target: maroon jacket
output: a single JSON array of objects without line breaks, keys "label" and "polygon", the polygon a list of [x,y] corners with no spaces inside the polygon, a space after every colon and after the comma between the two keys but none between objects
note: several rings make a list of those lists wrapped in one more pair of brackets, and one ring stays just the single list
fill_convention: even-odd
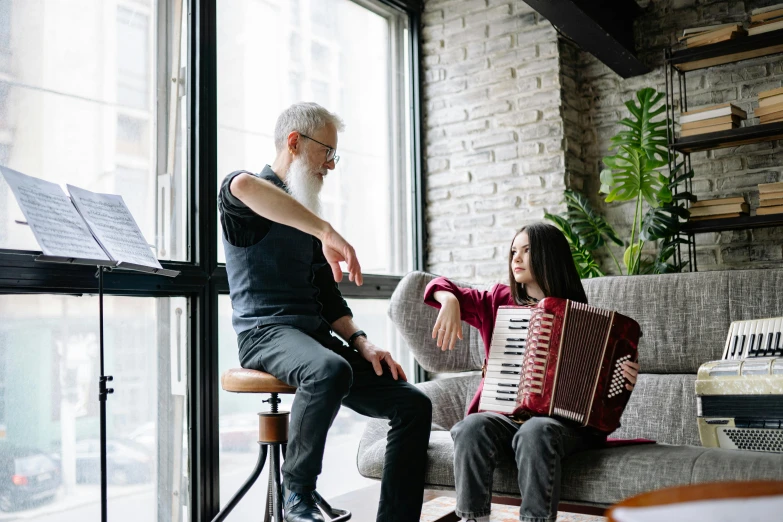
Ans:
[{"label": "maroon jacket", "polygon": [[[475,289],[459,287],[444,277],[438,277],[430,282],[425,289],[424,299],[425,303],[440,310],[441,306],[434,298],[435,291],[446,291],[457,297],[460,305],[461,319],[479,330],[484,343],[485,361],[488,357],[497,310],[501,306],[515,305],[509,286],[497,283],[490,291],[480,291]],[[477,412],[483,385],[483,380],[468,408],[467,414]]]}]

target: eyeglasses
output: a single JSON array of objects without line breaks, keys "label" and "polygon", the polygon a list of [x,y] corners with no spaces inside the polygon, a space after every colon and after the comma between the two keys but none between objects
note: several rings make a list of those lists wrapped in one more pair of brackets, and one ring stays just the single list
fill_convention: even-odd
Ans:
[{"label": "eyeglasses", "polygon": [[315,142],[316,143],[323,146],[327,149],[326,164],[332,161],[336,164],[339,162],[340,156],[336,154],[336,149],[333,148],[321,142],[301,133],[298,134],[303,137]]}]

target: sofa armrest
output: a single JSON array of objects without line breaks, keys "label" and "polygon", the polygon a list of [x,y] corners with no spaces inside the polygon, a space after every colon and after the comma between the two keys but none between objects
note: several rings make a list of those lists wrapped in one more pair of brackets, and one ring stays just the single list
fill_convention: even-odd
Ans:
[{"label": "sofa armrest", "polygon": [[433,419],[433,425],[442,429],[448,430],[465,417],[467,407],[474,395],[480,380],[480,374],[472,372],[468,374],[425,382],[417,385],[432,401]]}]

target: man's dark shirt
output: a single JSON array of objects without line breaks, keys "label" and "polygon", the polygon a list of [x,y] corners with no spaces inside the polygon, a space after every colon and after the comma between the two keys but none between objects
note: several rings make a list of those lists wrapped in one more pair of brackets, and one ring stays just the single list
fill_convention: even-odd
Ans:
[{"label": "man's dark shirt", "polygon": [[[247,247],[252,246],[263,240],[270,230],[273,222],[257,214],[243,203],[230,192],[230,186],[232,181],[237,175],[245,173],[270,179],[280,188],[284,190],[285,186],[267,164],[260,176],[244,171],[236,171],[226,176],[222,183],[218,198],[222,231],[227,242],[238,247]],[[352,312],[343,298],[334,279],[331,268],[324,257],[321,242],[313,236],[313,262],[314,270],[312,283],[318,290],[317,299],[321,306],[321,315],[330,325],[336,320],[347,315],[352,316]]]}]

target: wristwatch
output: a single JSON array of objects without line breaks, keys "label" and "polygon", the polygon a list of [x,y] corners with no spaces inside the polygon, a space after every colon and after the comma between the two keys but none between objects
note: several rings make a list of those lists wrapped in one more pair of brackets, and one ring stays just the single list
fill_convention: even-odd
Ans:
[{"label": "wristwatch", "polygon": [[349,347],[353,348],[353,344],[356,339],[361,336],[362,337],[367,338],[367,334],[363,331],[362,330],[358,330],[350,336],[347,342],[349,346]]}]

